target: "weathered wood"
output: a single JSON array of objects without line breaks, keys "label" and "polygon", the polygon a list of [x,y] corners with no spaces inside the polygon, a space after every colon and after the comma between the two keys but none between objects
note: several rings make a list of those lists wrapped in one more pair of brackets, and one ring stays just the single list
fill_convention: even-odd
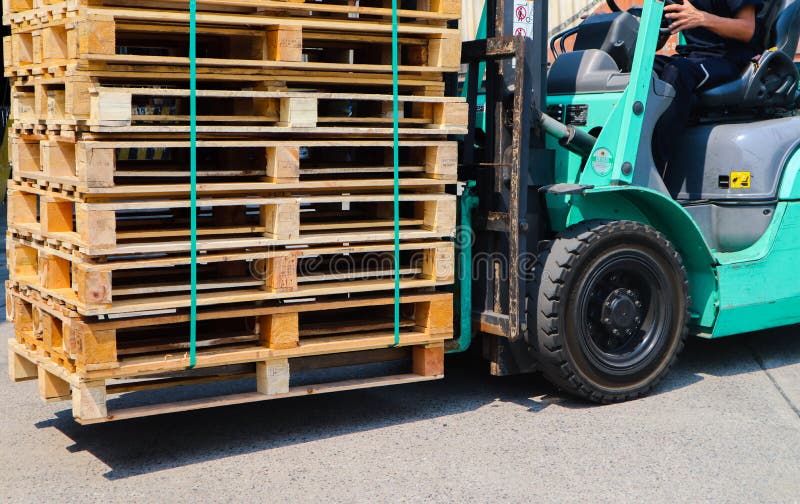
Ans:
[{"label": "weathered wood", "polygon": [[35,363],[24,358],[9,348],[8,353],[8,364],[9,378],[15,382],[27,381],[29,380],[38,379],[38,368]]},{"label": "weathered wood", "polygon": [[[251,327],[251,333],[231,338],[224,337],[212,325],[207,331],[201,324],[198,348],[224,347],[247,342],[252,346],[230,349],[246,360],[256,361],[268,356],[292,357],[353,351],[390,345],[393,339],[392,297],[373,297],[360,299],[318,300],[310,302],[261,307],[200,310],[197,323],[206,324],[210,321],[231,320],[219,327]],[[113,371],[139,358],[142,371],[160,371],[171,350],[188,349],[188,314],[172,315],[155,315],[107,321],[97,321],[80,317],[77,313],[64,309],[56,310],[33,291],[19,291],[11,285],[9,290],[14,309],[18,341],[28,348],[60,353],[68,356],[84,377],[107,378],[109,370],[116,376],[126,376],[125,371]],[[413,320],[401,320],[402,344],[415,344],[421,340],[438,341],[452,337],[452,293],[423,293],[403,296],[400,300],[403,313],[414,313]],[[33,323],[36,318],[42,335],[35,348],[29,345],[34,332]],[[335,324],[318,322],[332,319],[338,320]],[[247,322],[247,317],[255,317],[259,322]],[[208,355],[214,361],[225,356]],[[373,307],[364,313],[359,307]],[[120,341],[124,343],[124,351],[119,350]]]},{"label": "weathered wood", "polygon": [[70,400],[71,396],[70,384],[66,381],[50,372],[42,367],[38,367],[38,382],[40,398],[46,402],[54,402]]},{"label": "weathered wood", "polygon": [[[39,25],[13,26],[11,38],[12,66],[5,72],[36,71],[88,61],[135,65],[149,64],[182,66],[188,64],[188,58],[174,55],[184,45],[188,27],[188,14],[180,11],[89,7],[66,20],[40,18]],[[343,20],[282,16],[278,17],[199,12],[197,36],[217,39],[217,58],[197,57],[197,65],[210,67],[291,68],[310,71],[335,70],[340,64],[314,61],[302,56],[310,49],[334,54],[343,52],[339,45],[344,41],[351,48],[387,47],[391,40],[392,23],[354,18]],[[411,46],[411,50],[401,52],[400,72],[437,72],[457,70],[460,62],[460,43],[458,31],[439,26],[409,23],[402,19],[397,28],[403,45]],[[118,50],[117,31],[126,33],[120,40],[145,37],[155,29],[159,30],[159,44],[168,55],[155,57]],[[356,51],[343,63],[354,71],[385,72],[387,65],[369,60],[369,51]],[[235,41],[249,41],[249,51],[243,52]],[[258,27],[265,29],[260,37],[253,29]],[[423,61],[416,53],[423,53],[428,57]],[[151,39],[148,46],[154,45],[155,40]],[[15,45],[14,38],[21,38]]]},{"label": "weathered wood", "polygon": [[276,399],[320,394],[413,383],[441,378],[440,375],[426,376],[410,373],[399,375],[393,375],[362,379],[357,379],[314,385],[291,387],[284,393],[266,394],[257,391],[170,403],[128,408],[109,412],[106,416],[95,418],[84,418],[76,417],[76,421],[84,425],[102,422],[121,420],[179,412],[249,403],[272,399]]},{"label": "weathered wood", "polygon": [[[390,174],[392,170],[390,154],[393,142],[385,140],[344,138],[321,140],[199,140],[200,151],[224,154],[216,166],[198,167],[199,192],[291,191],[300,189],[357,188],[368,183],[353,177],[362,174]],[[11,148],[15,181],[32,181],[39,185],[69,187],[86,194],[101,197],[119,197],[150,194],[188,194],[188,170],[181,164],[188,154],[188,141],[159,141],[159,150],[152,149],[152,142],[106,141],[79,141],[75,143],[53,140],[32,140],[14,137]],[[455,142],[436,140],[401,140],[400,184],[416,186],[456,182],[457,147]],[[131,160],[122,157],[127,152],[149,152],[154,156]],[[391,187],[391,179],[373,180],[373,187]],[[263,163],[250,157],[255,149],[264,149]],[[299,148],[308,149],[313,155],[308,159],[300,159]],[[130,178],[161,183],[157,185],[131,182]],[[327,175],[326,180],[305,180],[311,176]],[[156,154],[173,156],[170,164]],[[257,175],[269,177],[264,181],[252,182]],[[210,177],[214,177],[215,184],[202,183]]]},{"label": "weathered wood", "polygon": [[[32,85],[14,87],[15,118],[14,129],[20,131],[37,128],[40,123],[52,130],[71,125],[79,130],[102,133],[147,132],[187,133],[189,115],[176,113],[185,109],[189,94],[189,89],[142,87],[111,87],[95,85],[80,76],[36,82]],[[201,90],[195,93],[205,106],[204,113],[196,116],[197,130],[200,134],[220,131],[254,133],[308,132],[309,128],[334,134],[348,135],[381,132],[391,125],[391,106],[393,98],[391,94],[294,91],[288,90]],[[400,134],[463,134],[466,130],[466,103],[459,97],[400,95],[400,103],[413,105],[412,111],[400,118]],[[348,107],[331,107],[342,102],[349,103]],[[161,113],[148,113],[150,108]]]},{"label": "weathered wood", "polygon": [[[390,19],[392,11],[388,7],[360,6],[348,3],[343,5],[335,1],[313,2],[306,3],[302,0],[199,0],[197,4],[198,11],[247,13],[268,12],[323,13],[329,17],[346,18]],[[425,2],[418,2],[415,9],[398,9],[398,15],[407,20],[413,19],[426,24],[458,19],[461,13],[461,3],[457,0],[432,0]],[[7,0],[3,2],[5,19],[4,23],[24,24],[29,22],[29,15],[32,11],[40,17],[58,18],[65,10],[64,5],[56,3],[51,6],[49,1],[34,8],[33,0]],[[113,0],[113,5],[117,7],[131,7],[155,9],[169,8],[179,10],[187,9],[186,0]],[[89,6],[96,6],[104,3],[97,0],[77,0],[68,5],[68,12]]]},{"label": "weathered wood", "polygon": [[[317,190],[305,195],[293,196],[270,195],[258,196],[252,194],[235,197],[211,195],[197,199],[198,207],[239,207],[243,215],[254,207],[258,208],[260,218],[247,217],[246,224],[217,227],[206,219],[202,221],[198,233],[203,239],[197,246],[202,250],[225,248],[355,242],[373,242],[392,239],[393,230],[387,228],[392,219],[391,208],[392,195],[384,192],[392,187],[392,180],[386,179],[366,183],[352,182],[353,194],[348,188],[322,183]],[[9,186],[9,219],[13,231],[22,235],[44,236],[64,246],[76,247],[91,256],[135,253],[184,251],[188,249],[188,221],[183,217],[191,202],[185,198],[143,198],[135,200],[88,201],[60,192],[12,182]],[[422,219],[422,224],[401,229],[401,239],[451,237],[455,229],[455,197],[447,193],[415,191],[400,193],[400,202],[414,203],[404,209],[402,217],[408,224]],[[381,218],[373,222],[374,231],[348,232],[352,221],[370,213]],[[162,214],[173,222],[184,220],[183,226],[167,225],[161,230],[153,230],[152,213]],[[321,227],[319,215],[329,215],[332,211],[335,218],[327,218]],[[266,194],[291,188],[291,184],[285,184]],[[301,190],[306,185],[314,187],[315,183],[299,183],[294,186]],[[71,199],[54,198],[54,193]],[[227,237],[234,234],[239,236],[234,240]]]},{"label": "weathered wood", "polygon": [[290,371],[289,359],[276,359],[256,363],[256,383],[258,392],[267,395],[274,395],[287,393],[289,391]]},{"label": "weathered wood", "polygon": [[83,420],[89,421],[102,419],[108,416],[106,401],[106,389],[104,381],[88,381],[81,382],[73,388],[72,397],[72,408],[74,417]]},{"label": "weathered wood", "polygon": [[435,344],[415,346],[412,350],[413,352],[412,360],[413,364],[413,372],[418,375],[423,376],[442,376],[444,373],[444,346],[440,343]]},{"label": "weathered wood", "polygon": [[[460,0],[422,0],[399,12],[399,146],[400,254],[395,265],[392,39],[392,11],[385,2],[372,6],[344,5],[338,0],[197,0],[197,187],[190,188],[188,16],[186,0],[4,0],[3,14],[12,34],[3,40],[5,73],[10,78],[13,122],[9,137],[9,156],[15,172],[8,186],[7,317],[14,322],[14,339],[9,342],[9,376],[16,381],[37,378],[43,400],[72,400],[73,416],[83,424],[244,402],[435,379],[443,374],[443,342],[453,337],[453,295],[436,289],[454,283],[455,198],[447,186],[457,181],[458,145],[447,136],[464,133],[468,111],[462,98],[444,96],[443,73],[460,68],[458,31],[448,24],[460,16]],[[106,403],[109,395],[199,384],[225,379],[249,379],[253,392],[112,412]],[[291,388],[291,371],[383,362],[401,358],[411,374]],[[190,245],[190,192],[197,192],[197,245]],[[196,363],[189,369],[189,324],[196,328]],[[190,283],[191,246],[197,249],[197,282]],[[197,288],[196,313],[190,315],[191,289]],[[395,273],[400,274],[400,299],[394,299]],[[401,319],[395,322],[394,303],[399,303]]]}]

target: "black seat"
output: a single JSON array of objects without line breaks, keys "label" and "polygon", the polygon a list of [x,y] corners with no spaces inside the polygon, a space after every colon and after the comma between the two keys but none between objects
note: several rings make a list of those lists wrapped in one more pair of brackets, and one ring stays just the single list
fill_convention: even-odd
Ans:
[{"label": "black seat", "polygon": [[611,13],[590,15],[577,28],[563,32],[555,37],[551,43],[553,47],[556,41],[575,33],[576,37],[572,51],[560,54],[552,64],[548,74],[548,94],[555,95],[590,93],[618,92],[624,90],[630,79],[630,73],[639,27],[639,18],[628,12]]},{"label": "black seat", "polygon": [[767,49],[758,60],[750,64],[739,79],[702,92],[699,96],[699,104],[701,108],[728,109],[759,109],[775,107],[789,107],[793,105],[797,96],[798,70],[793,62],[800,37],[800,0],[777,0],[766,7],[759,16],[759,20],[766,29],[762,35],[762,42]]},{"label": "black seat", "polygon": [[620,71],[626,73],[631,71],[640,22],[639,18],[628,12],[616,12],[608,14],[595,14],[585,19],[579,27],[573,47],[573,51],[598,49],[608,54],[614,60]]}]

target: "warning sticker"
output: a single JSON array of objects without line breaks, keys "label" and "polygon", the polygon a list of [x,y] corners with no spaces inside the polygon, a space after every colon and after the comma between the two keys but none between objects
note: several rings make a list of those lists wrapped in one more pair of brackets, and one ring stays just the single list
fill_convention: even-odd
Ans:
[{"label": "warning sticker", "polygon": [[603,176],[607,175],[611,170],[613,166],[613,155],[610,150],[603,148],[598,148],[595,152],[592,158],[591,163],[592,168],[598,175]]},{"label": "warning sticker", "polygon": [[749,189],[751,186],[751,172],[730,172],[730,188],[735,189]]},{"label": "warning sticker", "polygon": [[515,35],[526,37],[532,37],[533,20],[532,15],[533,2],[528,0],[514,0],[514,14],[512,32]]}]

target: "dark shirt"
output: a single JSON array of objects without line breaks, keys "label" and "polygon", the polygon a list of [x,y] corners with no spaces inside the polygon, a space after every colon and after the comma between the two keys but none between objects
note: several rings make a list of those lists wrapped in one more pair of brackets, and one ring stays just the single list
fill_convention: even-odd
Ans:
[{"label": "dark shirt", "polygon": [[[691,54],[695,57],[723,57],[740,67],[744,67],[754,56],[762,51],[753,41],[747,43],[724,38],[704,28],[695,28],[682,32],[686,41],[685,45],[678,46],[677,50],[679,54],[687,56]],[[732,18],[744,7],[750,5],[755,6],[757,13],[763,4],[763,0],[692,0],[692,4],[698,9],[721,17]]]}]

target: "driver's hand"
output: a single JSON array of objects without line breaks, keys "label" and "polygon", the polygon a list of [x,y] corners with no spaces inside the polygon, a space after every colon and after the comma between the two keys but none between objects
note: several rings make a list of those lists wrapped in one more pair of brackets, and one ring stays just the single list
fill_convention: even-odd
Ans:
[{"label": "driver's hand", "polygon": [[687,0],[680,4],[672,4],[664,6],[665,18],[670,19],[672,22],[669,27],[673,34],[683,30],[687,30],[704,26],[706,21],[706,13],[696,8]]}]

